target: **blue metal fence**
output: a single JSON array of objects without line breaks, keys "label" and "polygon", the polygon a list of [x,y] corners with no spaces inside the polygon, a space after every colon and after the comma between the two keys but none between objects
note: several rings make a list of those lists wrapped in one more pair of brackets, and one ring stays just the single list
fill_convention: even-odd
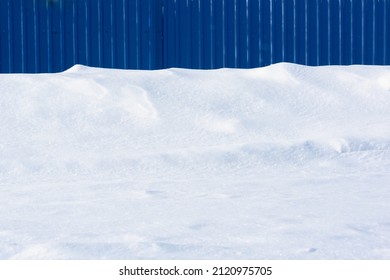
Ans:
[{"label": "blue metal fence", "polygon": [[282,61],[311,65],[367,64],[390,65],[390,0],[0,0],[0,73],[21,72],[56,72],[65,70],[75,64],[114,68],[135,69],[157,69],[171,67],[197,68],[204,69],[227,67],[245,68],[263,66]]}]

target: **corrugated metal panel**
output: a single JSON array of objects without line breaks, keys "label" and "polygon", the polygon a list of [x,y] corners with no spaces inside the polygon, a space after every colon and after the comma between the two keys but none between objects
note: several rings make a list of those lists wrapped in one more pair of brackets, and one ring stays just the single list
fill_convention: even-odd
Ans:
[{"label": "corrugated metal panel", "polygon": [[282,61],[311,65],[346,64],[390,64],[390,0],[0,0],[0,72],[56,72],[64,70],[78,63],[93,66],[132,69],[155,69],[171,67],[201,68],[238,67],[243,68],[263,66]]}]

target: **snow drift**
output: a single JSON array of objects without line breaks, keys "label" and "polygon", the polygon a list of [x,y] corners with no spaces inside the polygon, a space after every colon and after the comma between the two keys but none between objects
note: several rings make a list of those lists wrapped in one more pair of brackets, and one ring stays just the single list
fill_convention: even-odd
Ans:
[{"label": "snow drift", "polygon": [[257,69],[186,70],[132,71],[91,68],[78,65],[60,74],[0,75],[0,259],[6,259],[178,259],[389,259],[390,252],[390,67],[368,66],[347,66],[309,67],[283,63]]}]

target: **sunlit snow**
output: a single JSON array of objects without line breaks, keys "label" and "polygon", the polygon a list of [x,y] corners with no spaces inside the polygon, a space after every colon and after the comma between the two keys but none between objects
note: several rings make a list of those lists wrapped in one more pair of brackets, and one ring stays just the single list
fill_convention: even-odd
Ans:
[{"label": "sunlit snow", "polygon": [[132,71],[91,68],[78,65],[65,72],[56,74],[0,74],[0,259],[390,259],[390,67],[368,66],[348,66],[308,67],[283,63],[256,69],[186,70]]}]

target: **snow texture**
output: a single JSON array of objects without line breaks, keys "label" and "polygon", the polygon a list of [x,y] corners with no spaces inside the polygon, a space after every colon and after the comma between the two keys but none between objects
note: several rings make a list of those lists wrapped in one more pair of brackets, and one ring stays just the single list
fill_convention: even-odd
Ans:
[{"label": "snow texture", "polygon": [[390,259],[390,67],[370,66],[344,66],[310,67],[283,63],[256,69],[184,70],[134,71],[91,68],[78,65],[60,74],[0,74],[0,259]]}]

